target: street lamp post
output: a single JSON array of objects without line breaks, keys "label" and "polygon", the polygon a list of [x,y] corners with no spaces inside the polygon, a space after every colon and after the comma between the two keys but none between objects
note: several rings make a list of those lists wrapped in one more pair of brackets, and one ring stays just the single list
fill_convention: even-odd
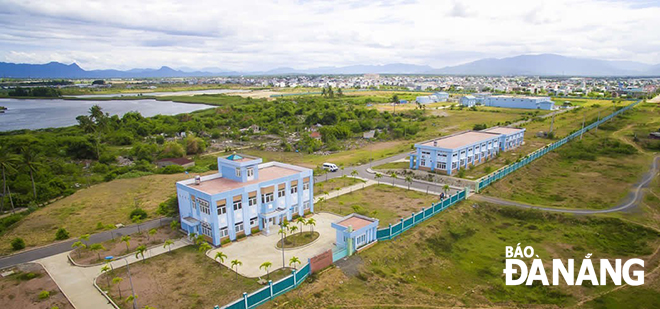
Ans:
[{"label": "street lamp post", "polygon": [[283,229],[284,231],[283,222],[283,216],[280,221],[280,227],[281,241],[282,255],[283,267],[285,267],[285,261],[284,244],[284,236]]},{"label": "street lamp post", "polygon": [[133,301],[133,309],[137,309],[136,294],[135,296],[134,287],[132,282],[132,278],[130,272],[130,267],[126,257],[125,259],[127,270],[128,275],[129,277],[129,281],[131,286]]}]

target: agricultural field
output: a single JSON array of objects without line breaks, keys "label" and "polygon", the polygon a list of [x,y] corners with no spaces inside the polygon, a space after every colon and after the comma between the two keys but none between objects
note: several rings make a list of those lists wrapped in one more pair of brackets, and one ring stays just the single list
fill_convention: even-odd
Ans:
[{"label": "agricultural field", "polygon": [[0,237],[0,253],[5,254],[11,253],[10,240],[19,237],[24,239],[27,248],[39,246],[54,242],[57,229],[62,227],[68,231],[72,239],[84,234],[99,232],[107,228],[115,228],[114,224],[132,225],[130,214],[136,207],[136,200],[140,208],[146,211],[149,219],[161,217],[157,212],[159,205],[175,194],[175,182],[186,178],[186,174],[175,174],[173,175],[153,175],[128,179],[119,179],[82,189],[71,195],[36,210],[28,215]]},{"label": "agricultural field", "polygon": [[[554,258],[565,260],[571,258],[579,261],[586,253],[592,253],[594,258],[640,258],[645,260],[646,275],[659,266],[660,258],[656,249],[660,243],[660,232],[618,219],[601,217],[577,217],[570,215],[544,213],[533,210],[524,210],[464,201],[403,234],[395,240],[382,242],[312,277],[299,288],[266,304],[264,308],[293,308],[314,307],[337,308],[346,306],[387,308],[392,307],[531,307],[572,306],[583,300],[605,293],[588,306],[597,307],[606,304],[623,303],[644,291],[649,291],[653,286],[627,287],[609,295],[614,285],[552,286],[504,286],[503,274],[505,246],[533,246],[536,254],[547,264]],[[659,294],[650,292],[623,307],[653,308],[660,300]]]},{"label": "agricultural field", "polygon": [[[194,246],[188,246],[147,259],[143,262],[137,262],[130,265],[130,274],[137,297],[138,307],[142,308],[147,305],[156,308],[212,308],[216,305],[223,305],[242,297],[243,292],[252,292],[264,287],[258,283],[256,278],[246,278],[241,276],[217,262],[212,260]],[[132,308],[131,303],[124,300],[131,295],[131,288],[126,268],[122,266],[97,278],[97,284],[103,289],[107,291],[117,305],[123,308]],[[270,273],[270,279],[274,281],[291,274],[290,269],[280,269]],[[121,278],[120,283],[113,283],[113,278]],[[267,279],[265,271],[262,279]]]},{"label": "agricultural field", "polygon": [[593,130],[584,134],[583,140],[575,140],[552,152],[483,190],[483,194],[541,206],[573,208],[604,209],[614,207],[627,195],[633,184],[637,183],[648,170],[653,159],[653,154],[632,141],[632,123],[648,123],[660,120],[660,110],[646,107],[638,107],[629,113],[602,125],[597,132]]},{"label": "agricultural field", "polygon": [[[324,201],[315,203],[315,211],[326,211],[342,215],[347,215],[352,213],[356,213],[372,217],[379,219],[380,226],[386,226],[390,223],[397,223],[401,218],[410,216],[411,212],[417,212],[421,211],[422,207],[427,207],[439,201],[437,196],[428,194],[421,192],[391,186],[384,184],[374,185]],[[383,178],[381,182],[387,182],[388,178]]]},{"label": "agricultural field", "polygon": [[[52,279],[40,264],[32,263],[27,263],[25,264],[20,264],[12,268],[13,274],[0,277],[0,308],[7,309],[46,308],[72,309],[73,307]],[[9,271],[7,269],[2,271]]]}]

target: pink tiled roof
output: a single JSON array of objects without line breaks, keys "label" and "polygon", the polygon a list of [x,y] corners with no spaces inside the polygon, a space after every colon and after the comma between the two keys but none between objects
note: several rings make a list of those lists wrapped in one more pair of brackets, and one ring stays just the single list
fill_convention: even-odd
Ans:
[{"label": "pink tiled roof", "polygon": [[244,182],[240,182],[229,179],[223,177],[202,181],[200,185],[190,184],[187,186],[212,195],[223,192],[228,191],[258,183],[276,179],[299,173],[299,171],[292,169],[279,166],[267,166],[269,167],[259,168],[258,175],[259,178],[251,181]]},{"label": "pink tiled roof", "polygon": [[352,217],[345,219],[337,224],[345,227],[352,226],[353,230],[358,230],[372,223],[372,221],[361,218],[360,217],[352,216]]},{"label": "pink tiled roof", "polygon": [[471,131],[467,132],[451,136],[444,138],[436,139],[437,143],[438,144],[434,145],[434,141],[430,141],[423,144],[422,145],[426,146],[442,148],[454,149],[459,148],[482,141],[488,140],[493,138],[498,135],[491,133],[479,132]]},{"label": "pink tiled roof", "polygon": [[492,128],[481,131],[483,132],[487,132],[504,134],[508,134],[517,133],[523,130],[519,128],[503,127],[494,127],[496,128]]}]

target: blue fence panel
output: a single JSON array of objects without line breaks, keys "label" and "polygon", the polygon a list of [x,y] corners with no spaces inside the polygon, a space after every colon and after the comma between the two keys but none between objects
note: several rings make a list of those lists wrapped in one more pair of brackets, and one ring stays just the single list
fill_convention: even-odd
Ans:
[{"label": "blue fence panel", "polygon": [[378,240],[385,239],[389,239],[390,237],[390,231],[389,227],[387,228],[377,230],[377,238]]},{"label": "blue fence panel", "polygon": [[223,308],[228,309],[248,309],[245,307],[245,303],[243,299],[240,299],[236,301],[235,302],[224,306]]},{"label": "blue fence panel", "polygon": [[421,212],[415,215],[414,216],[414,221],[415,223],[423,221],[424,217],[424,213]]},{"label": "blue fence panel", "polygon": [[308,263],[300,269],[295,273],[296,279],[298,285],[305,280],[305,279],[310,273],[311,267],[312,266]]},{"label": "blue fence panel", "polygon": [[391,237],[395,236],[399,233],[400,233],[402,229],[402,224],[400,223],[398,223],[392,226],[392,232]]},{"label": "blue fence panel", "polygon": [[408,229],[412,226],[413,222],[413,217],[411,216],[403,221],[403,230],[407,230]]},{"label": "blue fence panel", "polygon": [[434,214],[434,209],[435,208],[431,207],[424,210],[424,217],[429,217]]},{"label": "blue fence panel", "polygon": [[265,288],[254,293],[248,296],[248,307],[252,308],[265,302],[269,300],[271,296],[270,293],[270,287],[265,287]]},{"label": "blue fence panel", "polygon": [[[278,295],[286,291],[291,288],[294,284],[294,279],[291,275],[273,284],[273,295]],[[334,251],[333,253],[333,262],[334,260]]]},{"label": "blue fence panel", "polygon": [[[348,255],[348,251],[347,248],[343,247],[345,248],[340,248],[336,250],[333,250],[333,262],[335,262],[347,256]],[[274,292],[275,294],[275,289]]]}]

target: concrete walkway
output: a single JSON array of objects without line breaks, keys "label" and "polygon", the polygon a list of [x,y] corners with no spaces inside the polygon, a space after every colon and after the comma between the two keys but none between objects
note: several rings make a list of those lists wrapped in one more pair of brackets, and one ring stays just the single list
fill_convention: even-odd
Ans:
[{"label": "concrete walkway", "polygon": [[[114,307],[108,301],[93,285],[95,278],[101,274],[102,265],[87,267],[76,267],[71,264],[67,256],[69,252],[64,252],[35,261],[43,266],[63,293],[77,309],[93,308],[97,309],[104,308],[110,309]],[[111,264],[113,268],[117,268],[124,267],[127,263],[134,263],[142,259],[136,258],[134,254],[122,259],[113,261]],[[151,248],[145,253],[145,258],[149,258],[169,251],[162,244]],[[186,238],[175,241],[171,248],[173,250],[191,244]]]},{"label": "concrete walkway", "polygon": [[[217,252],[223,252],[227,257],[222,264],[231,269],[231,261],[237,259],[243,263],[238,269],[238,273],[243,276],[252,278],[266,275],[266,271],[258,267],[267,260],[273,264],[270,272],[282,267],[283,259],[282,250],[275,247],[281,236],[276,231],[267,236],[262,234],[254,236],[250,236],[241,241],[235,242],[228,246],[214,249],[207,252],[207,256],[213,260]],[[313,230],[320,233],[319,238],[309,245],[305,247],[297,249],[286,249],[284,252],[284,266],[289,267],[289,259],[294,256],[299,258],[301,263],[298,267],[302,266],[307,263],[308,259],[334,247],[336,235],[336,231],[331,227],[331,223],[340,220],[340,216],[328,213],[317,213],[312,216],[316,221],[316,225]],[[309,227],[303,226],[304,231],[309,231]]]}]

